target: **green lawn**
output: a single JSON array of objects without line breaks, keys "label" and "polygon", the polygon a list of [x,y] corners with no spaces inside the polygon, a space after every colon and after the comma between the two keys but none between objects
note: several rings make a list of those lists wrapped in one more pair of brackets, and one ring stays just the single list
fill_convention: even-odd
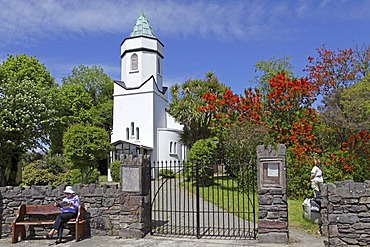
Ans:
[{"label": "green lawn", "polygon": [[304,199],[300,199],[298,200],[288,200],[288,209],[289,219],[288,217],[289,225],[290,227],[294,227],[299,228],[310,234],[314,235],[319,234],[319,226],[318,224],[314,224],[303,218],[303,212],[302,203]]},{"label": "green lawn", "polygon": [[[200,197],[230,212],[253,212],[253,205],[255,205],[254,209],[256,214],[255,219],[258,220],[258,203],[257,194],[254,195],[254,203],[251,195],[248,202],[248,195],[238,191],[238,185],[235,180],[215,177],[215,185],[207,187],[200,187]],[[303,210],[302,206],[303,198],[298,200],[288,200],[288,215],[289,227],[299,228],[310,234],[319,234],[319,226],[308,221],[303,216]],[[195,186],[193,186],[188,182],[182,182],[181,186],[195,194]],[[248,213],[237,216],[250,221],[254,221],[254,218]]]}]

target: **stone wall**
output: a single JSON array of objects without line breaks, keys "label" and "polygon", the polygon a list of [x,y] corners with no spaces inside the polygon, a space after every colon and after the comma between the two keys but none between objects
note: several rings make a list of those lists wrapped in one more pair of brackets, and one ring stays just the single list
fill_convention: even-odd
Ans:
[{"label": "stone wall", "polygon": [[350,180],[346,181],[323,184],[322,189],[321,216],[322,225],[321,226],[321,230],[324,235],[328,237],[328,241],[325,245],[332,246],[370,246],[370,181],[366,181],[365,183],[356,183]]},{"label": "stone wall", "polygon": [[[140,193],[130,193],[122,192],[119,184],[103,185],[98,185],[94,184],[86,185],[81,185],[77,184],[73,186],[74,191],[80,196],[80,200],[85,206],[88,212],[88,232],[93,235],[114,235],[124,237],[143,237],[149,230],[150,207],[149,202],[145,202]],[[0,235],[2,238],[11,236],[11,223],[15,218],[18,207],[22,204],[33,204],[37,205],[44,204],[53,204],[54,199],[61,200],[64,196],[64,192],[65,185],[59,186],[31,186],[15,187],[9,186],[0,188]],[[46,229],[39,228],[35,231],[42,231],[46,233]]]}]

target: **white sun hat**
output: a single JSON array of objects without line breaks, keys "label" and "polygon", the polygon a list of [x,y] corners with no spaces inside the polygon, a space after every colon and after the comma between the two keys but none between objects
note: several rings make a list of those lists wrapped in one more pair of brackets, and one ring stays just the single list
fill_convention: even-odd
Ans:
[{"label": "white sun hat", "polygon": [[64,191],[64,193],[68,193],[73,194],[75,193],[72,188],[71,186],[67,186]]}]

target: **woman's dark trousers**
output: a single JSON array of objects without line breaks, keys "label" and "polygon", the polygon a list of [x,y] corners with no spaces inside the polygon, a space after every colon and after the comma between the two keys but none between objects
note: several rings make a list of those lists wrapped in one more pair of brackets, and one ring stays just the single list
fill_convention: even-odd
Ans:
[{"label": "woman's dark trousers", "polygon": [[58,231],[58,238],[61,239],[63,231],[64,223],[68,222],[71,219],[76,218],[77,215],[75,213],[67,212],[63,212],[57,217],[54,223],[53,228],[54,229]]}]

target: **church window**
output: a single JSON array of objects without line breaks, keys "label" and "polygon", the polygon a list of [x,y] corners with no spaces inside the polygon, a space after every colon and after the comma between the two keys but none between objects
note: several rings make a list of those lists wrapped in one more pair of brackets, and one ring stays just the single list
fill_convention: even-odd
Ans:
[{"label": "church window", "polygon": [[134,70],[138,70],[138,56],[135,52],[131,57],[131,68],[132,72]]},{"label": "church window", "polygon": [[169,152],[171,155],[172,151],[172,144],[173,144],[171,140],[170,144],[170,148]]},{"label": "church window", "polygon": [[135,133],[133,132],[135,131],[134,126],[134,122],[131,122],[131,136],[134,136]]},{"label": "church window", "polygon": [[139,140],[139,129],[140,128],[136,127],[136,140]]},{"label": "church window", "polygon": [[161,74],[161,67],[160,60],[158,57],[157,62],[157,73],[160,74]]},{"label": "church window", "polygon": [[129,128],[126,128],[126,140],[130,139],[129,138]]},{"label": "church window", "polygon": [[175,141],[174,143],[173,150],[174,148],[173,153],[177,153],[177,144]]}]

